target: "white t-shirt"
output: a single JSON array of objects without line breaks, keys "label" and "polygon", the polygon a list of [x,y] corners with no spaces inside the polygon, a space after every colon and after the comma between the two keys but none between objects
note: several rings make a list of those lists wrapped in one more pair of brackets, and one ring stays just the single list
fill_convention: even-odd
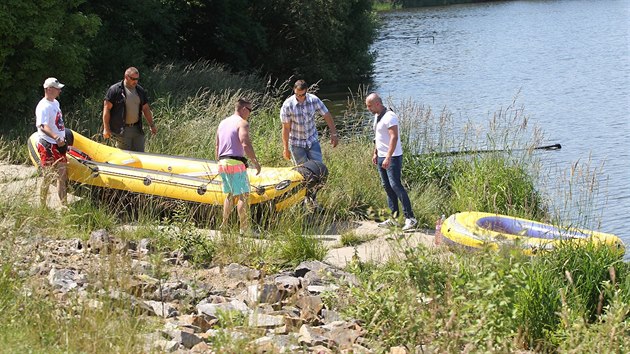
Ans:
[{"label": "white t-shirt", "polygon": [[[389,132],[389,128],[399,125],[398,116],[393,112],[388,110],[377,124],[378,114],[375,114],[373,126],[375,133],[375,143],[378,157],[386,157],[389,149],[389,143],[390,137]],[[394,152],[391,156],[399,156],[403,154],[400,136],[400,130],[399,128],[397,143]]]},{"label": "white t-shirt", "polygon": [[62,136],[65,140],[65,128],[62,114],[58,100],[49,101],[45,97],[41,99],[36,108],[36,126],[38,130],[39,137],[53,144],[57,143],[54,138],[50,137],[43,132],[40,126],[44,124],[48,125],[54,134],[52,136]]}]

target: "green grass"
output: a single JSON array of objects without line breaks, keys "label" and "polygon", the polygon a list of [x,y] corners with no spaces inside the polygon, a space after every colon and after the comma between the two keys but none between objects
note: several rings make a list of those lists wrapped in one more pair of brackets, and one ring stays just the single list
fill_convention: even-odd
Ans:
[{"label": "green grass", "polygon": [[[608,276],[597,276],[600,272],[589,271],[590,277],[582,277],[571,284],[565,279],[565,271],[577,274],[586,266],[571,263],[569,259],[580,259],[587,264],[615,265],[616,273],[627,274],[627,263],[620,262],[619,255],[613,257],[605,248],[591,247],[579,250],[560,250],[540,258],[527,258],[520,255],[501,254],[493,252],[457,253],[447,257],[421,246],[407,250],[404,261],[367,269],[354,265],[362,284],[347,289],[336,298],[327,300],[328,304],[350,318],[357,318],[362,321],[368,337],[377,350],[387,350],[388,346],[403,345],[411,350],[418,344],[441,351],[450,352],[470,351],[477,352],[512,352],[518,349],[533,349],[546,352],[561,348],[571,350],[577,347],[598,348],[597,352],[623,352],[630,342],[627,335],[630,328],[630,307],[624,295],[627,291],[627,275],[613,283]],[[584,302],[592,297],[579,289],[601,289],[604,300],[602,304]],[[564,265],[562,270],[548,266],[551,259]],[[589,339],[588,343],[580,344],[576,330]],[[594,339],[599,335],[606,339],[599,342]],[[610,328],[615,330],[614,337],[609,332]],[[599,307],[600,312],[590,317]]]}]

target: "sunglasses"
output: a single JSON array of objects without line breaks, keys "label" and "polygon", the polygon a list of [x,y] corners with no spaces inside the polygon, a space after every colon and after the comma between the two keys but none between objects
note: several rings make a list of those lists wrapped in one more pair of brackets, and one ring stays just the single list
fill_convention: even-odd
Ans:
[{"label": "sunglasses", "polygon": [[246,106],[242,108],[244,108],[247,109],[250,114],[252,112],[252,108]]},{"label": "sunglasses", "polygon": [[294,94],[298,97],[305,97],[306,95],[306,93],[302,94],[295,93],[297,94]]},{"label": "sunglasses", "polygon": [[135,77],[135,78],[130,76],[126,76],[129,77],[127,78],[133,81],[138,81],[139,79],[139,77]]}]

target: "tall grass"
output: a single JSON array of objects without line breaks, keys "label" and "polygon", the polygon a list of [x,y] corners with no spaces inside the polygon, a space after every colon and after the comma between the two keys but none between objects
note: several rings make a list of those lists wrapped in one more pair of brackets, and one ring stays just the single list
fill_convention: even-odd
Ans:
[{"label": "tall grass", "polygon": [[[590,338],[591,342],[584,346],[599,348],[599,352],[619,352],[623,348],[627,348],[630,308],[624,294],[628,292],[627,264],[607,248],[592,246],[578,250],[574,248],[560,249],[541,258],[527,258],[517,253],[498,254],[493,252],[469,253],[456,253],[445,258],[421,246],[407,250],[404,260],[356,273],[361,279],[360,285],[333,299],[328,299],[329,306],[339,309],[348,317],[361,319],[369,339],[378,350],[386,351],[391,346],[403,345],[412,350],[419,344],[426,349],[441,352],[512,352],[522,348],[546,352],[560,347],[569,350],[575,349],[566,342],[577,343],[576,330]],[[595,342],[597,334],[607,339],[601,342]],[[613,338],[607,330],[612,328],[617,331]],[[576,278],[569,281],[566,274],[576,274]],[[573,263],[579,259],[590,265]],[[564,265],[560,267],[550,266],[550,263]],[[354,270],[366,268],[354,266]]]}]

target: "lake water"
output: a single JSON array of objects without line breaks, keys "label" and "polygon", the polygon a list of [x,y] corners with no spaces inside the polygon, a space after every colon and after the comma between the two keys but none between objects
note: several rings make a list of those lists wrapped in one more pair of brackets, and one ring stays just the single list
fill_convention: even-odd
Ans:
[{"label": "lake water", "polygon": [[[517,97],[517,104],[523,107],[532,124],[540,126],[548,143],[562,143],[562,150],[546,153],[541,157],[552,180],[561,181],[572,166],[585,164],[596,170],[599,188],[592,201],[583,201],[571,206],[573,216],[593,228],[619,235],[630,248],[630,229],[627,218],[630,210],[630,1],[506,1],[466,5],[437,7],[391,12],[382,15],[384,25],[372,48],[377,54],[372,88],[393,101],[410,100],[438,111],[445,107],[456,119],[486,122],[493,112],[506,107]],[[549,188],[552,183],[546,186],[551,194],[563,194],[562,188]],[[574,195],[587,186],[572,186]],[[591,204],[593,208],[582,205]]]}]

